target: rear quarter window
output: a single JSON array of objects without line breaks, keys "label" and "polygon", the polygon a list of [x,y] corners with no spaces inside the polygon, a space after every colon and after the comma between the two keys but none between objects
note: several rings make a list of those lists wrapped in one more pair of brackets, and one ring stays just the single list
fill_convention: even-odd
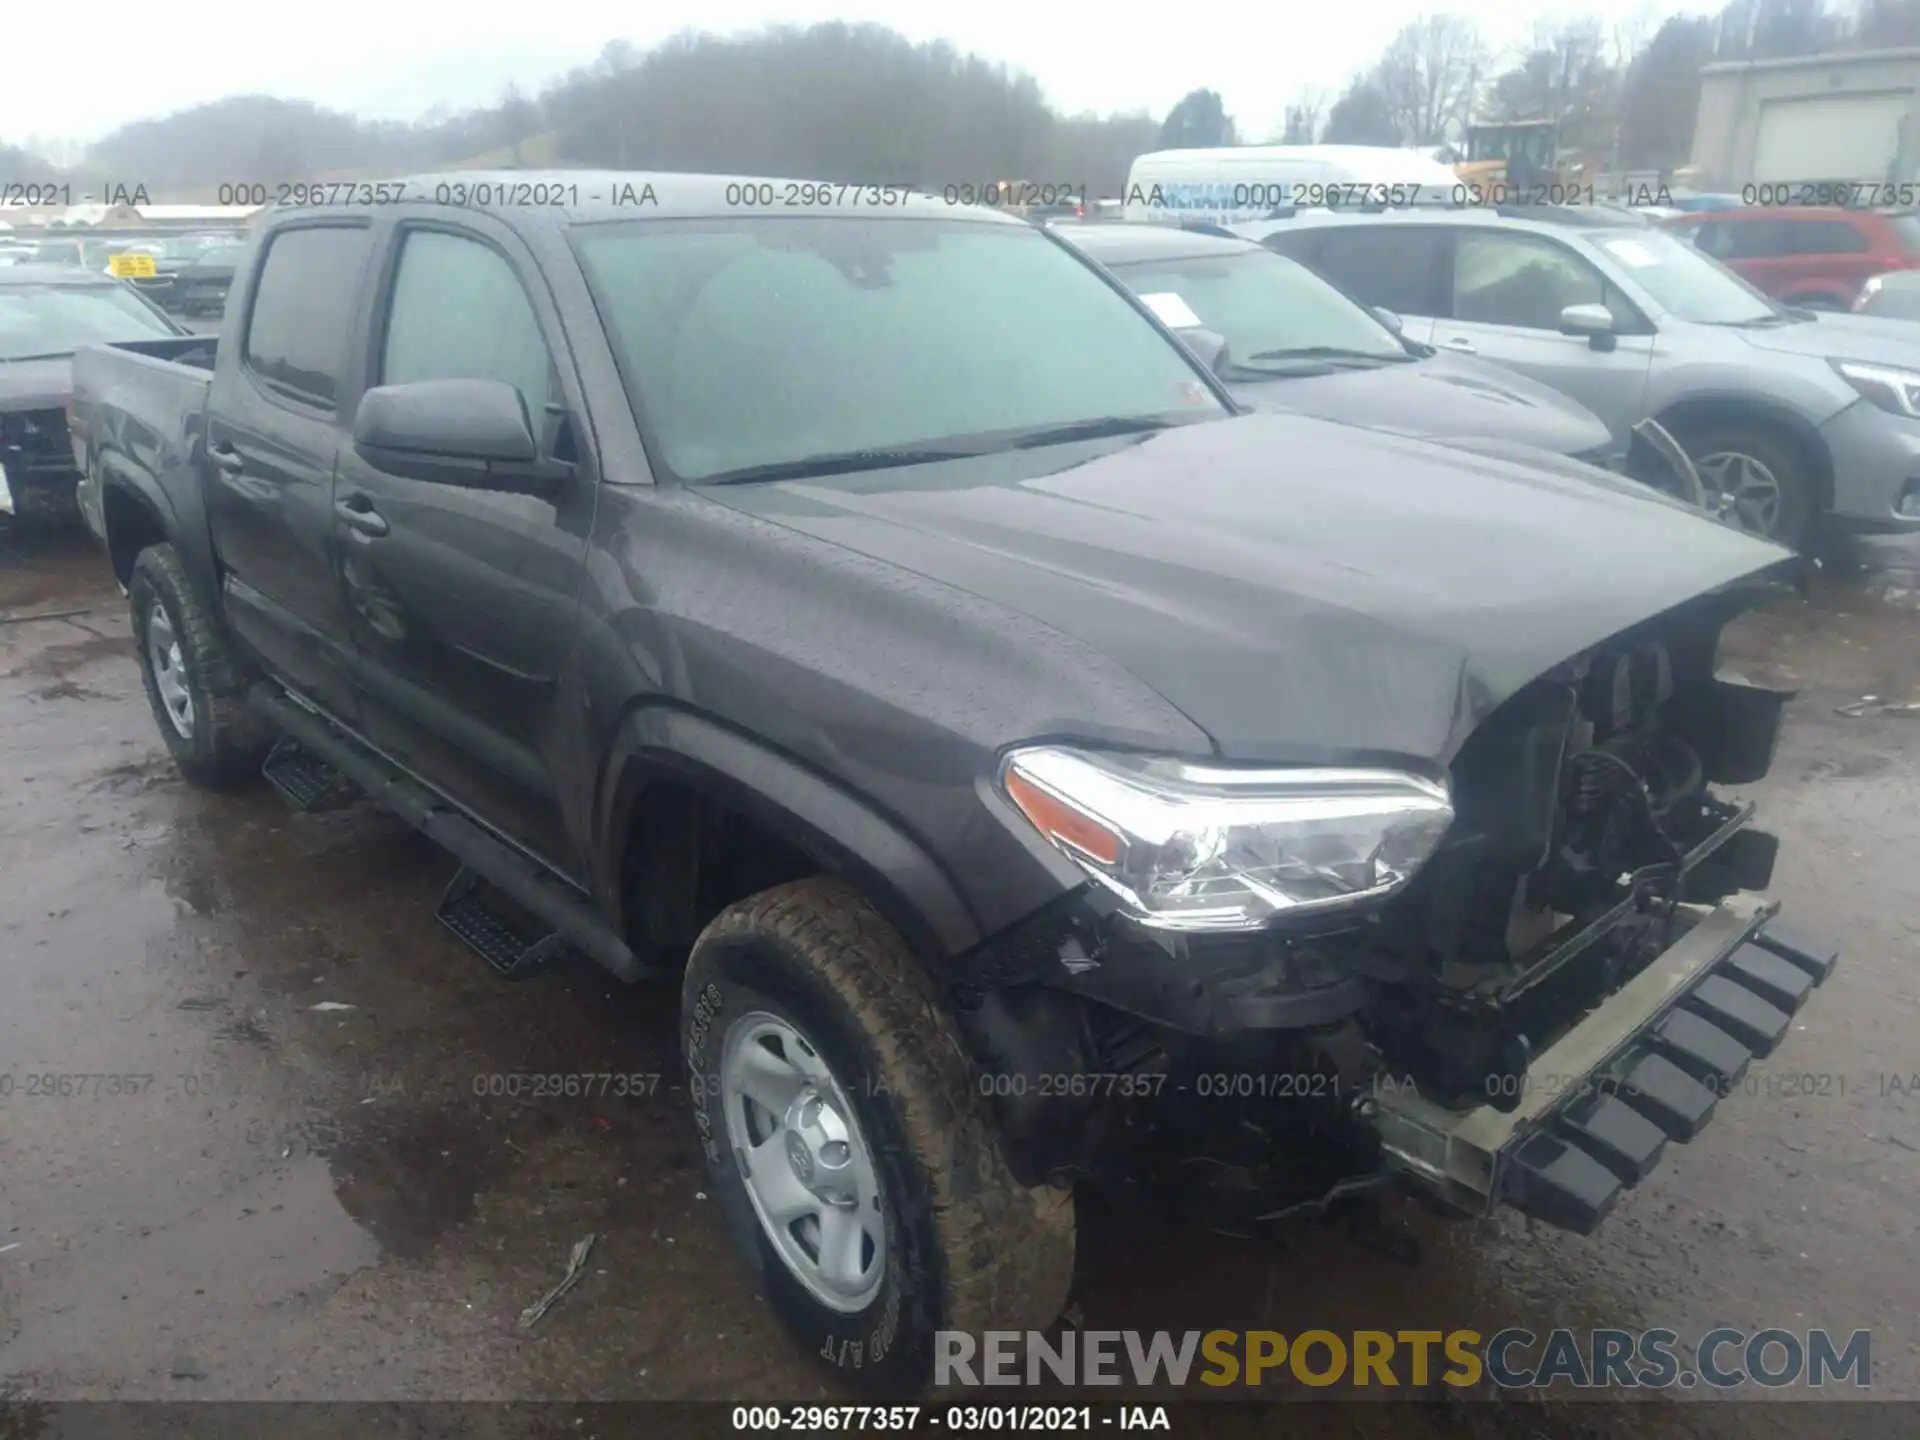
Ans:
[{"label": "rear quarter window", "polygon": [[1905,254],[1920,256],[1920,214],[1910,213],[1887,215],[1886,220],[1898,246]]},{"label": "rear quarter window", "polygon": [[372,238],[367,227],[337,225],[284,230],[270,239],[255,289],[241,354],[249,370],[276,388],[331,408],[337,400],[346,364],[349,336],[358,308]]}]

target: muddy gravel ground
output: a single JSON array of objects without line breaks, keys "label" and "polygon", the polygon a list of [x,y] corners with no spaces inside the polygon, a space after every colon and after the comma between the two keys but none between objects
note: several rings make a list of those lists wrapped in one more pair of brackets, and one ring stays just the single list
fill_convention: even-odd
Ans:
[{"label": "muddy gravel ground", "polygon": [[[89,1400],[415,1400],[840,1399],[754,1295],[707,1198],[677,1070],[672,995],[620,987],[585,965],[507,984],[435,926],[432,911],[454,865],[404,825],[366,806],[292,816],[269,791],[210,797],[181,783],[161,746],[132,655],[123,598],[89,545],[0,538],[0,1388],[19,1406]],[[1083,1328],[1328,1330],[1588,1326],[1872,1329],[1873,1397],[1919,1401],[1920,1057],[1915,976],[1920,960],[1920,714],[1836,712],[1866,694],[1899,702],[1920,697],[1919,551],[1881,545],[1869,566],[1745,627],[1741,653],[1804,684],[1774,772],[1755,792],[1783,845],[1776,891],[1796,920],[1838,936],[1844,962],[1761,1072],[1586,1240],[1506,1215],[1475,1224],[1395,1216],[1426,1242],[1419,1265],[1396,1264],[1323,1227],[1262,1244],[1096,1216],[1088,1222],[1073,1317]],[[1822,1404],[1815,1428],[1802,1390],[1747,1403],[1628,1405],[1634,1434],[1917,1433],[1920,1407]],[[1546,1399],[1388,1412],[1356,1395],[1327,1434],[1609,1434],[1614,1406],[1558,1388]],[[580,1072],[628,1077],[625,1096],[513,1097],[508,1077]],[[531,1333],[516,1318],[558,1279],[576,1240],[598,1235],[584,1278]],[[78,1093],[28,1093],[45,1074],[99,1077]]]}]

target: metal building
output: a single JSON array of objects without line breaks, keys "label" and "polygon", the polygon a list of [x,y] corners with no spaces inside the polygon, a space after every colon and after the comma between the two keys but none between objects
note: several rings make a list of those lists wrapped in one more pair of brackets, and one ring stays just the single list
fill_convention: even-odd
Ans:
[{"label": "metal building", "polygon": [[1844,181],[1859,183],[1911,182],[1920,177],[1920,121],[1913,118],[1920,99],[1920,47],[1771,60],[1719,63],[1704,67],[1691,159],[1706,187],[1735,191],[1748,184]]}]

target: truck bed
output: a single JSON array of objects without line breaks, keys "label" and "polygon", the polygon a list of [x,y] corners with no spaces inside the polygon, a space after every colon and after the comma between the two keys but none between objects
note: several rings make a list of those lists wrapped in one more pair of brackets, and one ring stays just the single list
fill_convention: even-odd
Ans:
[{"label": "truck bed", "polygon": [[72,377],[73,397],[69,431],[80,476],[80,507],[95,535],[105,536],[103,494],[109,474],[146,495],[162,515],[199,514],[200,505],[194,461],[201,439],[218,342],[216,336],[187,336],[82,347],[74,356]]}]

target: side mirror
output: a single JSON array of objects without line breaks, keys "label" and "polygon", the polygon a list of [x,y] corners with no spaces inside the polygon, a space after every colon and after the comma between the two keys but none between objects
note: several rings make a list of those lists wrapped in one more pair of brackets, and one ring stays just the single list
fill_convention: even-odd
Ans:
[{"label": "side mirror", "polygon": [[1583,303],[1565,307],[1560,314],[1559,327],[1561,333],[1573,336],[1584,336],[1594,350],[1612,350],[1615,345],[1615,319],[1606,306],[1595,303]]},{"label": "side mirror", "polygon": [[521,395],[515,388],[497,380],[449,379],[377,387],[364,393],[354,416],[354,450],[364,462],[384,472],[427,482],[514,493],[545,494],[573,473],[571,464],[540,460]]},{"label": "side mirror", "polygon": [[1370,307],[1373,315],[1381,324],[1396,336],[1402,336],[1404,332],[1404,323],[1402,319],[1397,313],[1383,307],[1376,306]]},{"label": "side mirror", "polygon": [[1225,363],[1228,343],[1225,337],[1217,332],[1203,328],[1194,327],[1178,330],[1178,337],[1196,357],[1211,371],[1217,372]]}]

